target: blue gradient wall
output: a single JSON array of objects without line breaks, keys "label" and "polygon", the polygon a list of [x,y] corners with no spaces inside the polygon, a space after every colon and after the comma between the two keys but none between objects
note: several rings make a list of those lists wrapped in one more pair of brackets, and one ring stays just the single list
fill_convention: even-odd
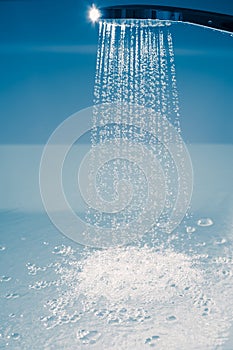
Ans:
[{"label": "blue gradient wall", "polygon": [[[1,122],[0,135],[0,143],[5,144],[44,144],[57,125],[71,114],[92,104],[95,69],[95,58],[98,35],[97,28],[89,23],[87,17],[87,10],[90,2],[68,1],[62,1],[0,1],[0,118]],[[175,24],[173,28],[176,59],[177,77],[181,106],[183,138],[190,143],[233,143],[233,36],[209,30],[184,24]],[[215,11],[233,13],[233,5],[226,1],[217,2],[209,1],[190,1],[189,6]],[[162,5],[187,6],[186,1],[165,1]],[[112,0],[107,3],[113,4]]]}]

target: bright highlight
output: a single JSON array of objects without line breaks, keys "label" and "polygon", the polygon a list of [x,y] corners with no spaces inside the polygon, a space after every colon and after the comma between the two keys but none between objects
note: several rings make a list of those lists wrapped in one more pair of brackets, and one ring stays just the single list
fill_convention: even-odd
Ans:
[{"label": "bright highlight", "polygon": [[99,10],[97,9],[95,5],[92,5],[92,6],[89,11],[89,19],[94,23],[98,21],[101,16],[101,14]]}]

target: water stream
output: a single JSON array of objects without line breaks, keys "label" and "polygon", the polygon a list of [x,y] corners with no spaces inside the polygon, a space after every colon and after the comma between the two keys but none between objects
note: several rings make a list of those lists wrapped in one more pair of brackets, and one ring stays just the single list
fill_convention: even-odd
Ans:
[{"label": "water stream", "polygon": [[[89,188],[88,200],[89,204],[94,197],[99,198],[88,209],[86,220],[100,228],[98,235],[104,236],[103,229],[112,227],[112,232],[107,234],[111,239],[111,243],[127,243],[139,238],[153,227],[166,230],[170,232],[179,224],[185,214],[188,207],[192,188],[192,170],[188,154],[180,134],[180,117],[174,57],[173,41],[169,22],[145,20],[129,20],[123,21],[114,20],[99,22],[99,41],[94,92],[94,105],[92,138],[93,154],[89,159],[92,168],[90,172],[89,183],[95,183],[95,189]],[[133,229],[128,233],[129,225]],[[97,195],[93,194],[97,190]]]}]

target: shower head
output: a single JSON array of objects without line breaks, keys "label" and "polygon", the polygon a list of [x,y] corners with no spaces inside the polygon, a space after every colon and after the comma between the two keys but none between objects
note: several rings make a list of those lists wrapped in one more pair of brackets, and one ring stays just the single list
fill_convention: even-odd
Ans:
[{"label": "shower head", "polygon": [[220,30],[229,32],[233,32],[233,16],[229,15],[210,12],[199,10],[195,10],[186,8],[172,7],[168,6],[150,5],[120,5],[116,6],[104,7],[100,9],[102,19],[142,19],[163,20],[179,22],[183,22],[200,25]]}]

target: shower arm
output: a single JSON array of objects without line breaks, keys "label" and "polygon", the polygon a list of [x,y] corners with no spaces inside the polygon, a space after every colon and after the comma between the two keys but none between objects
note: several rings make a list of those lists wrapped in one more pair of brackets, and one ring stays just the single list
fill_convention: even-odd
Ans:
[{"label": "shower arm", "polygon": [[100,9],[101,15],[101,19],[144,19],[161,20],[178,22],[182,22],[199,25],[223,31],[232,32],[233,34],[233,16],[231,15],[221,14],[213,12],[209,12],[200,10],[196,10],[184,8],[166,6],[148,5],[122,5],[116,6],[104,7]]}]

